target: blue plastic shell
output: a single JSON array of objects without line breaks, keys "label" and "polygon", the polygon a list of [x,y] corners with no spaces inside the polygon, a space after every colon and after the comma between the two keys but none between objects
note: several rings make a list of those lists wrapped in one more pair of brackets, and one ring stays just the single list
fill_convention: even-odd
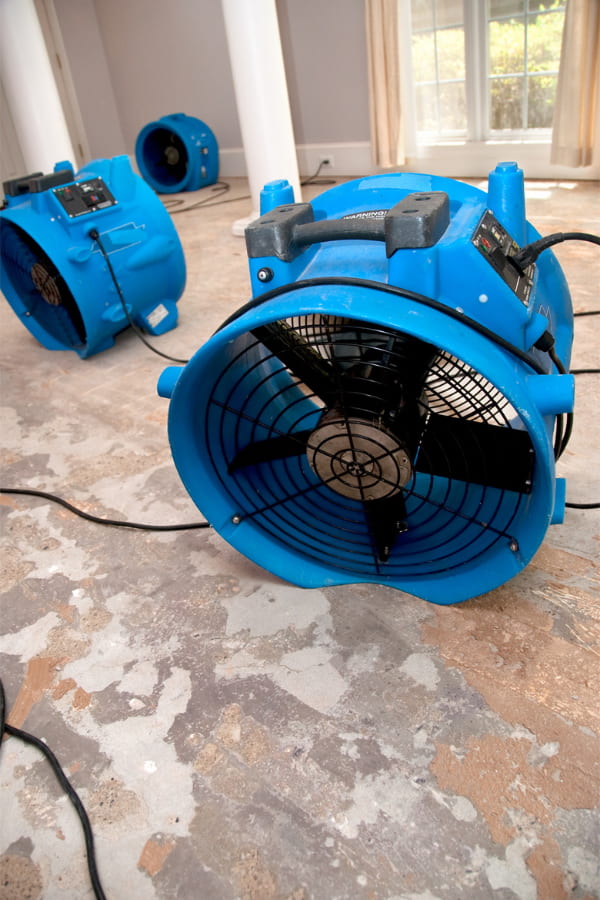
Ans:
[{"label": "blue plastic shell", "polygon": [[[230,544],[265,569],[299,586],[312,587],[361,582],[386,584],[439,604],[455,603],[494,589],[523,570],[538,549],[550,524],[561,520],[565,483],[555,478],[553,436],[556,416],[573,408],[573,376],[553,373],[545,355],[530,348],[547,327],[556,335],[558,352],[568,364],[572,334],[570,297],[557,262],[548,252],[540,258],[528,303],[518,298],[471,241],[475,231],[491,202],[486,193],[458,182],[426,176],[396,174],[363,179],[334,188],[312,202],[317,221],[389,209],[412,192],[445,191],[450,199],[450,224],[435,245],[418,249],[399,249],[387,259],[383,243],[369,240],[338,240],[310,245],[288,262],[276,255],[250,259],[255,296],[265,291],[260,273],[269,268],[272,293],[216,333],[182,369],[169,368],[159,382],[159,394],[170,397],[169,434],[174,460],[186,488],[207,519]],[[466,418],[484,414],[467,392],[479,389],[500,402],[505,426],[528,434],[534,463],[527,487],[519,490],[417,471],[405,488],[408,529],[398,535],[387,559],[376,558],[362,503],[336,492],[320,480],[302,452],[236,468],[235,461],[241,447],[317,428],[323,410],[256,337],[267,324],[278,322],[318,321],[323,315],[329,323],[353,321],[435,345],[447,369],[456,364],[456,391]],[[518,205],[523,186],[510,167],[495,173],[494,210],[499,222]],[[438,301],[433,306],[386,290],[390,284]],[[501,343],[505,341],[533,357],[539,372]],[[525,221],[520,224],[529,241],[537,235]]]},{"label": "blue plastic shell", "polygon": [[[84,359],[113,345],[115,335],[126,328],[129,323],[105,259],[91,234],[96,230],[111,262],[130,316],[139,327],[154,335],[162,334],[177,325],[177,304],[185,285],[186,271],[182,246],[170,216],[149,186],[133,170],[127,156],[120,156],[109,160],[93,160],[75,175],[72,185],[92,183],[101,178],[116,202],[71,216],[60,202],[58,192],[70,189],[68,183],[56,188],[7,198],[8,205],[0,214],[1,234],[0,275],[2,290],[17,316],[43,346],[52,350],[74,350]],[[44,273],[48,286],[40,285],[36,271]],[[52,281],[60,281],[60,291],[52,294]]]},{"label": "blue plastic shell", "polygon": [[219,172],[218,143],[209,126],[199,119],[182,113],[165,116],[143,127],[136,140],[135,152],[138,168],[144,179],[159,193],[170,193],[197,190],[217,182]]}]

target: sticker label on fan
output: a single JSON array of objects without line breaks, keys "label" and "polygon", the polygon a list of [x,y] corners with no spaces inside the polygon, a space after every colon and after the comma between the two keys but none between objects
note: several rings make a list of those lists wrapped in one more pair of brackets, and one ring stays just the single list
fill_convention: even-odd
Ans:
[{"label": "sticker label on fan", "polygon": [[385,217],[389,210],[387,209],[378,209],[376,210],[368,210],[356,212],[342,216],[342,219],[381,219]]},{"label": "sticker label on fan", "polygon": [[168,316],[169,312],[167,308],[161,303],[149,314],[146,317],[147,322],[151,327],[155,328]]}]

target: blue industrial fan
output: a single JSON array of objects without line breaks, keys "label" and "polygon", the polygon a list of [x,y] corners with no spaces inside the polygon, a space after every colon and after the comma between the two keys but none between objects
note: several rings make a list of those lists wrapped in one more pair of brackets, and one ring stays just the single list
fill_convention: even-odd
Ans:
[{"label": "blue industrial fan", "polygon": [[36,173],[4,183],[6,207],[0,212],[0,282],[4,295],[25,326],[49,350],[74,350],[84,359],[113,345],[115,335],[132,323],[149,333],[158,336],[177,325],[177,304],[185,284],[185,264],[181,243],[168,212],[152,190],[133,171],[126,155],[109,160],[95,160],[75,175],[67,163],[58,164],[53,174]]},{"label": "blue industrial fan", "polygon": [[517,574],[532,558],[551,523],[562,521],[565,481],[555,478],[553,435],[562,415],[573,409],[573,376],[557,372],[547,352],[550,333],[556,342],[551,354],[568,365],[572,338],[572,311],[566,282],[552,253],[523,269],[512,259],[519,247],[537,236],[525,219],[523,175],[515,164],[500,164],[490,176],[488,193],[452,180],[417,174],[380,175],[342,184],[309,203],[277,204],[284,184],[267,185],[262,216],[245,231],[255,298],[233,315],[184,368],[170,367],[159,380],[159,394],[170,397],[169,432],[174,460],[187,490],[210,522],[236,549],[280,577],[307,588],[364,581],[390,585],[437,603],[454,603],[490,590]]},{"label": "blue industrial fan", "polygon": [[138,167],[145,180],[159,193],[168,193],[197,190],[215,183],[218,177],[219,167],[218,143],[211,129],[202,120],[180,113],[165,116],[144,126],[137,137],[135,151]]}]

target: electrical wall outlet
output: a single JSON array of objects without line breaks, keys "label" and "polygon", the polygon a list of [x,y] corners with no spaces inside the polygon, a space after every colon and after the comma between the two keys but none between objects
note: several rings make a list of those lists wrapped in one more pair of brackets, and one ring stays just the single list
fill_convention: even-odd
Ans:
[{"label": "electrical wall outlet", "polygon": [[319,160],[319,164],[323,169],[330,168],[334,166],[334,157],[330,154],[321,154]]}]

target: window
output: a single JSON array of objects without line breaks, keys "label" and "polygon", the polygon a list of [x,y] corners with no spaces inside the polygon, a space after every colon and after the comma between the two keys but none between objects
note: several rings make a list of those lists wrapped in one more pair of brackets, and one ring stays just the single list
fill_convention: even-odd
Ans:
[{"label": "window", "polygon": [[453,141],[482,141],[504,139],[549,139],[554,105],[566,2],[559,0],[407,0],[404,6],[404,45],[406,50],[406,33],[410,33],[411,71],[404,70],[402,79],[410,81],[414,127],[419,145]]}]

